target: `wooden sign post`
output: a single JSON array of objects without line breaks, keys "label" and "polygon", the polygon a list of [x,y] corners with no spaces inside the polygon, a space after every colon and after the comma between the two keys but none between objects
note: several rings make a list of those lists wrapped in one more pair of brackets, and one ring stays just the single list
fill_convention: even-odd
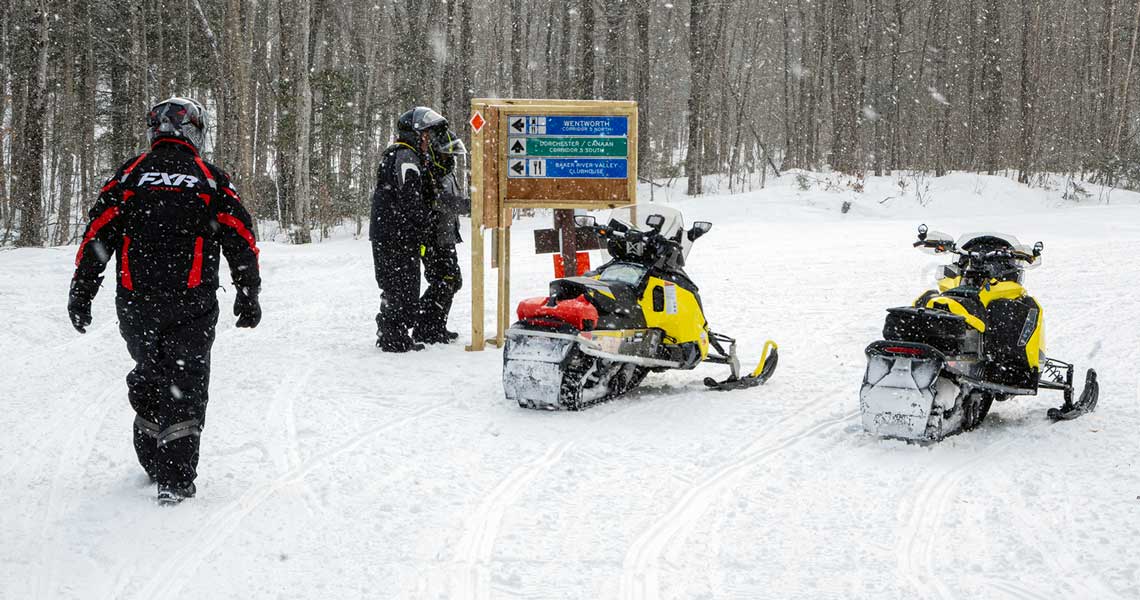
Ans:
[{"label": "wooden sign post", "polygon": [[[511,99],[474,99],[471,106],[472,146],[472,230],[471,234],[472,342],[467,350],[481,351],[489,341],[501,348],[510,319],[510,228],[514,208],[603,209],[636,203],[637,173],[637,103],[626,101],[531,100]],[[499,269],[496,336],[488,340],[484,332],[484,228],[493,230],[493,265]]]}]

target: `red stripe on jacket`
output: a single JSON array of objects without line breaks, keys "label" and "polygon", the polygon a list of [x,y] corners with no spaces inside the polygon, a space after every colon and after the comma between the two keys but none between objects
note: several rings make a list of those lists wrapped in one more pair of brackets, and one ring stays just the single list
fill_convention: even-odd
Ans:
[{"label": "red stripe on jacket", "polygon": [[133,291],[133,284],[129,267],[128,253],[131,240],[129,236],[123,235],[123,245],[120,253],[121,259],[121,285],[128,290]]},{"label": "red stripe on jacket", "polygon": [[259,256],[259,250],[256,244],[254,236],[238,218],[228,214],[222,213],[217,216],[219,222],[235,229],[238,234],[248,243],[255,256]]},{"label": "red stripe on jacket", "polygon": [[203,256],[203,237],[197,237],[195,243],[192,266],[189,275],[187,284],[188,288],[196,288],[201,282],[201,272]]},{"label": "red stripe on jacket", "polygon": [[118,207],[112,206],[106,210],[97,218],[92,223],[80,246],[76,256],[75,264],[78,267],[80,263],[85,249],[88,243],[97,235],[98,231],[117,216],[120,211]]}]

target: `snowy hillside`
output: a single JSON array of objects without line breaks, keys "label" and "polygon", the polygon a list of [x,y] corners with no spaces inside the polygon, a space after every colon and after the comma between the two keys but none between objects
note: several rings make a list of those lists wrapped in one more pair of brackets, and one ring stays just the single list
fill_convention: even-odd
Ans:
[{"label": "snowy hillside", "polygon": [[[233,293],[222,293],[223,315],[213,356],[213,377],[197,498],[173,509],[159,509],[134,457],[124,376],[132,365],[117,330],[110,287],[98,297],[88,335],[74,333],[64,310],[75,247],[0,251],[0,357],[0,482],[0,598],[1076,598],[1140,598],[1140,300],[1135,288],[1140,248],[1140,195],[1091,187],[1078,203],[1059,178],[1049,190],[1022,187],[1007,179],[960,174],[937,179],[870,178],[862,191],[824,175],[792,173],[755,192],[683,200],[681,184],[653,196],[715,226],[693,249],[687,271],[698,284],[712,328],[741,339],[740,355],[751,362],[767,337],[780,342],[780,369],[765,387],[729,393],[706,392],[700,382],[714,367],[650,376],[634,394],[580,413],[527,412],[503,399],[500,352],[466,353],[461,343],[409,355],[383,355],[373,347],[377,298],[367,241],[344,239],[304,247],[263,243],[264,319],[256,331],[236,330],[228,313]],[[933,283],[935,260],[909,247],[919,222],[952,233],[993,229],[1045,244],[1044,265],[1027,275],[1027,286],[1045,307],[1049,354],[1100,371],[1099,411],[1077,421],[1053,424],[1044,415],[1061,397],[1020,398],[996,406],[980,428],[929,447],[877,440],[862,433],[857,413],[864,347],[880,334],[885,308],[909,302]],[[514,228],[513,302],[545,292],[551,257],[530,255],[532,228],[548,224],[544,215]],[[451,324],[469,338],[469,291],[457,297]]]}]

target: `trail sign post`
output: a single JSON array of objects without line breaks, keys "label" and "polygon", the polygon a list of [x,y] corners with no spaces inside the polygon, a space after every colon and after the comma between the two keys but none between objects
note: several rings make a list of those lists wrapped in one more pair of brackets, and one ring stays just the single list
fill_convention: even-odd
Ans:
[{"label": "trail sign post", "polygon": [[[510,228],[513,209],[544,208],[556,209],[558,229],[566,229],[561,248],[568,272],[574,272],[574,229],[569,209],[602,209],[636,203],[637,170],[637,103],[631,102],[559,100],[474,99],[471,106],[472,146],[472,231],[471,235],[472,323],[472,343],[467,350],[482,350],[488,340],[501,347],[510,316]],[[497,330],[490,341],[484,332],[484,229],[492,229],[493,266],[498,268]]]}]

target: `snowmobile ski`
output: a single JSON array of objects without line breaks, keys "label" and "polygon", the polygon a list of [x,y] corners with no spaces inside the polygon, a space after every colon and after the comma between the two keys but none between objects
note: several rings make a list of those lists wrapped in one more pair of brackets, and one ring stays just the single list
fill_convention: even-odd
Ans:
[{"label": "snowmobile ski", "polygon": [[1097,380],[1097,375],[1094,369],[1088,369],[1086,376],[1086,383],[1079,399],[1075,403],[1071,401],[1071,388],[1066,394],[1066,402],[1060,408],[1052,408],[1047,411],[1047,416],[1054,421],[1073,420],[1095,410],[1099,397],[1099,384]]},{"label": "snowmobile ski", "polygon": [[[736,370],[724,381],[718,381],[711,377],[705,377],[704,384],[715,391],[727,391],[750,388],[764,384],[774,374],[778,361],[778,345],[771,340],[767,340],[764,346],[761,358],[756,369],[747,376],[740,377]],[[732,356],[735,360],[735,342],[732,343]]]}]

